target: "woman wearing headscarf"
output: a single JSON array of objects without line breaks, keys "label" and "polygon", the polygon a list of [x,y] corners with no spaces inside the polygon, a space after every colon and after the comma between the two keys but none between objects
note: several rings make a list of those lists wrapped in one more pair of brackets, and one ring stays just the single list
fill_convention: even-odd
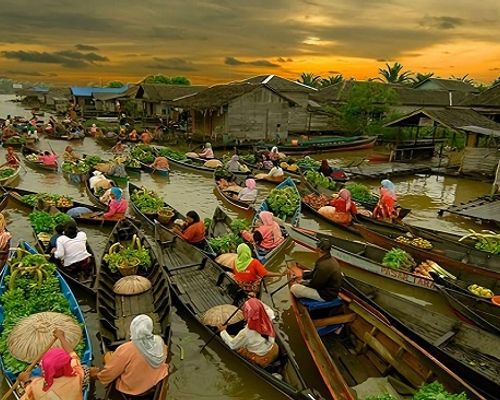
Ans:
[{"label": "woman wearing headscarf", "polygon": [[[357,215],[357,210],[355,202],[351,198],[351,192],[347,189],[342,189],[338,192],[338,196],[330,201],[330,207],[323,207],[318,210],[319,213],[336,222],[345,225],[351,224],[353,215]],[[333,210],[330,208],[334,208]]]},{"label": "woman wearing headscarf", "polygon": [[284,240],[279,224],[274,220],[274,216],[272,212],[266,211],[262,211],[259,215],[259,226],[255,230],[255,232],[259,232],[262,237],[261,241],[257,243],[258,247],[266,251],[269,251],[273,249],[283,242]]},{"label": "woman wearing headscarf", "polygon": [[87,250],[87,236],[85,232],[79,231],[75,222],[73,221],[69,221],[64,225],[63,234],[56,239],[56,246],[53,254],[55,258],[61,260],[64,270],[70,272],[82,273],[84,276],[88,276],[90,272],[91,255]]},{"label": "woman wearing headscarf", "polygon": [[333,172],[333,170],[326,159],[322,159],[324,160],[321,160],[321,166],[319,167],[318,172],[327,177],[330,177]]},{"label": "woman wearing headscarf", "polygon": [[60,342],[62,348],[53,348],[45,353],[42,358],[40,364],[42,372],[42,376],[33,378],[28,384],[29,376],[25,373],[19,374],[19,379],[27,384],[24,394],[20,400],[43,400],[47,399],[60,400],[83,400],[83,386],[85,373],[80,363],[79,357],[73,350],[67,341],[64,333],[61,329],[56,329],[53,334]]},{"label": "woman wearing headscarf", "polygon": [[220,326],[219,329],[222,340],[232,349],[237,351],[241,355],[253,363],[265,368],[277,359],[279,355],[279,348],[275,341],[276,334],[271,319],[274,315],[270,309],[266,309],[261,301],[255,298],[250,298],[245,303],[243,307],[244,318],[247,323],[245,327],[234,337],[230,335],[226,332],[226,326]]},{"label": "woman wearing headscarf", "polygon": [[395,187],[394,183],[387,179],[381,180],[380,193],[380,197],[378,202],[373,212],[373,216],[378,219],[383,220],[390,220],[394,219],[398,217],[398,212],[396,208],[397,196],[396,197]]},{"label": "woman wearing headscarf", "polygon": [[237,256],[234,262],[233,269],[233,276],[242,289],[248,292],[258,293],[259,291],[261,280],[265,277],[277,277],[282,276],[282,274],[268,271],[260,261],[252,257],[252,253],[250,248],[247,244],[243,243],[237,247]]},{"label": "woman wearing headscarf", "polygon": [[6,166],[14,168],[16,168],[19,166],[20,162],[18,155],[15,152],[13,147],[9,146],[5,155],[6,161],[1,167]]},{"label": "woman wearing headscarf", "polygon": [[140,314],[133,319],[130,326],[130,341],[119,346],[113,353],[104,355],[104,367],[101,371],[97,368],[91,368],[91,377],[98,379],[102,384],[107,385],[115,381],[115,387],[117,391],[125,395],[124,398],[146,396],[154,391],[156,385],[168,375],[168,365],[166,361],[168,353],[168,348],[161,337],[153,334],[153,321],[148,315]]},{"label": "woman wearing headscarf", "polygon": [[198,155],[200,158],[209,159],[214,159],[214,155],[211,143],[209,142],[207,142],[202,150],[202,152],[198,153]]},{"label": "woman wearing headscarf", "polygon": [[239,156],[235,154],[233,155],[232,155],[230,160],[226,163],[225,167],[228,171],[233,172],[239,172],[241,167],[241,165],[239,161]]},{"label": "woman wearing headscarf", "polygon": [[69,161],[74,162],[80,160],[80,156],[73,150],[72,146],[68,145],[68,147],[67,145],[63,154],[63,160],[65,161]]},{"label": "woman wearing headscarf", "polygon": [[108,205],[108,211],[102,215],[106,219],[120,220],[124,218],[128,208],[128,202],[122,196],[123,193],[121,189],[117,187],[111,187],[111,199]]},{"label": "woman wearing headscarf", "polygon": [[274,161],[278,161],[280,159],[280,155],[277,147],[275,145],[271,150],[268,157],[269,157],[270,160]]},{"label": "woman wearing headscarf", "polygon": [[0,211],[0,268],[3,266],[8,257],[9,253],[10,243],[12,236],[10,232],[6,228],[6,221],[4,215]]},{"label": "woman wearing headscarf", "polygon": [[248,178],[245,182],[245,188],[241,189],[239,193],[238,194],[238,200],[241,201],[249,203],[254,203],[256,200],[258,192],[256,188],[256,182],[254,179]]}]

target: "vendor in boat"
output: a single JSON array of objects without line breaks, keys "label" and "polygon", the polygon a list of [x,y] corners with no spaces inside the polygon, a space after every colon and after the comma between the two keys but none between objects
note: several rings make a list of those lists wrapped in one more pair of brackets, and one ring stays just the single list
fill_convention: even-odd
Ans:
[{"label": "vendor in boat", "polygon": [[49,350],[42,356],[40,364],[43,376],[39,377],[33,377],[31,381],[28,373],[23,372],[19,375],[19,379],[25,386],[25,392],[21,399],[22,400],[62,399],[67,400],[83,400],[83,388],[85,373],[82,367],[78,356],[66,339],[64,331],[55,328],[53,334],[59,341],[62,348],[56,347]]},{"label": "vendor in boat", "polygon": [[327,239],[322,239],[317,243],[317,248],[321,256],[316,262],[313,270],[304,272],[301,280],[291,286],[290,291],[296,298],[305,298],[322,302],[334,300],[338,295],[342,282],[342,275],[340,266],[336,260],[331,255],[331,242]]},{"label": "vendor in boat", "polygon": [[334,171],[330,166],[327,160],[326,159],[322,159],[324,160],[321,160],[321,165],[318,170],[318,172],[327,177],[330,177],[331,175]]},{"label": "vendor in boat", "polygon": [[114,177],[119,177],[124,178],[128,176],[125,166],[123,162],[124,161],[122,157],[115,157],[112,165],[108,172],[108,175]]},{"label": "vendor in boat", "polygon": [[205,226],[204,221],[201,220],[199,214],[192,210],[187,213],[186,216],[185,224],[182,230],[178,227],[174,226],[173,230],[183,238],[183,239],[199,248],[203,248],[205,244]]},{"label": "vendor in boat", "polygon": [[163,156],[157,156],[154,161],[151,165],[151,168],[155,169],[164,170],[168,170],[169,168],[169,162],[167,158]]},{"label": "vendor in boat", "polygon": [[277,247],[279,245],[285,240],[282,234],[280,226],[274,219],[273,213],[269,211],[262,211],[259,215],[257,226],[252,232],[246,231],[242,231],[241,234],[244,239],[249,242],[257,245],[259,251],[266,253]]},{"label": "vendor in boat", "polygon": [[241,288],[247,292],[259,293],[260,289],[260,282],[265,277],[281,277],[283,274],[268,271],[265,267],[259,260],[252,257],[252,252],[250,248],[247,244],[243,243],[237,247],[237,256],[234,262],[233,269],[233,274],[234,278]]},{"label": "vendor in boat", "polygon": [[227,327],[223,325],[218,327],[222,339],[231,349],[236,351],[251,362],[264,368],[268,366],[278,358],[279,354],[279,348],[275,341],[276,333],[273,326],[272,321],[274,314],[270,308],[266,309],[261,301],[255,298],[249,298],[243,306],[243,312],[246,323],[247,322],[246,326],[233,337],[226,332]]},{"label": "vendor in boat", "polygon": [[113,154],[117,155],[121,155],[125,151],[126,147],[122,142],[120,139],[112,148],[111,150]]},{"label": "vendor in boat", "polygon": [[209,142],[207,142],[201,152],[199,153],[198,154],[199,157],[205,159],[215,159],[214,154],[211,143]]},{"label": "vendor in boat", "polygon": [[10,243],[12,236],[10,232],[6,228],[6,221],[4,215],[0,211],[0,255],[1,265],[4,265],[4,263],[7,259],[9,254]]},{"label": "vendor in boat", "polygon": [[45,151],[43,154],[38,157],[39,160],[43,165],[48,166],[57,166],[57,161],[58,157],[56,153],[54,152]]},{"label": "vendor in boat", "polygon": [[85,232],[79,231],[75,222],[73,221],[68,221],[64,226],[63,235],[57,238],[56,243],[56,247],[53,251],[54,258],[61,260],[64,270],[73,274],[78,274],[86,277],[90,275],[91,254],[87,250],[87,236]]},{"label": "vendor in boat", "polygon": [[239,191],[237,199],[244,202],[249,203],[253,203],[256,201],[258,192],[256,188],[256,182],[254,179],[248,178],[245,182],[245,188],[243,188]]},{"label": "vendor in boat", "polygon": [[381,181],[380,192],[380,197],[378,202],[373,212],[373,216],[377,219],[382,220],[392,220],[398,218],[398,211],[396,208],[397,196],[395,190],[395,185],[389,179],[385,179]]},{"label": "vendor in boat", "polygon": [[93,176],[89,178],[89,186],[91,190],[95,193],[105,191],[112,187],[112,182],[110,179],[106,178],[102,172],[96,170],[96,171],[93,172]]},{"label": "vendor in boat", "polygon": [[52,236],[51,237],[46,249],[46,253],[52,254],[53,253],[52,249],[56,249],[57,243],[57,239],[64,234],[64,225],[62,224],[57,224],[54,228],[54,232]]},{"label": "vendor in boat", "polygon": [[128,136],[129,140],[133,142],[137,142],[138,140],[138,134],[136,130],[137,129],[132,129]]},{"label": "vendor in boat", "polygon": [[7,149],[6,156],[5,154],[6,161],[1,167],[7,166],[13,168],[17,168],[20,164],[20,160],[13,147],[9,146]]},{"label": "vendor in boat", "polygon": [[80,155],[73,150],[72,146],[68,145],[68,147],[67,145],[63,154],[63,160],[66,161],[75,162],[81,159]]},{"label": "vendor in boat", "polygon": [[152,142],[153,138],[151,134],[148,129],[145,129],[141,135],[140,138],[143,143],[143,144],[148,145]]},{"label": "vendor in boat", "polygon": [[93,123],[90,128],[89,130],[90,136],[95,137],[95,136],[97,132],[97,127],[95,123]]},{"label": "vendor in boat", "polygon": [[280,157],[279,150],[278,152],[278,147],[274,146],[271,150],[269,154],[268,153],[268,158],[272,161],[279,161]]},{"label": "vendor in boat", "polygon": [[239,172],[241,167],[241,165],[239,161],[239,156],[235,154],[233,155],[232,155],[230,160],[226,163],[225,168],[230,172]]},{"label": "vendor in boat", "polygon": [[118,220],[124,218],[128,208],[128,202],[122,197],[123,193],[121,189],[117,187],[111,187],[111,199],[108,205],[108,211],[103,214],[103,218],[110,220]]},{"label": "vendor in boat", "polygon": [[166,361],[168,353],[168,348],[161,337],[153,334],[153,321],[149,316],[142,314],[135,317],[130,324],[130,341],[120,345],[115,351],[104,355],[104,369],[91,368],[90,376],[105,385],[115,383],[115,389],[122,394],[123,399],[152,399],[156,385],[168,375],[168,365]]},{"label": "vendor in boat", "polygon": [[271,169],[268,173],[268,177],[275,178],[283,177],[284,176],[284,172],[282,168],[280,166],[278,161],[274,161],[273,163],[273,167]]},{"label": "vendor in boat", "polygon": [[343,225],[350,225],[352,222],[352,218],[358,213],[355,202],[351,198],[351,192],[347,189],[342,189],[338,192],[338,196],[332,199],[329,206],[321,207],[317,212],[322,215],[326,218]]}]

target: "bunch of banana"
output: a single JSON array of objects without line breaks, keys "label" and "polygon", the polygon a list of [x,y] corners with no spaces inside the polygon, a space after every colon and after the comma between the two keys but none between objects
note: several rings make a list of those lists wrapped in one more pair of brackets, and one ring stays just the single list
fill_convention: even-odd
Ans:
[{"label": "bunch of banana", "polygon": [[468,286],[468,290],[475,295],[479,297],[487,298],[491,298],[495,295],[494,294],[491,290],[475,284]]},{"label": "bunch of banana", "polygon": [[37,282],[39,287],[42,283],[50,274],[45,267],[52,265],[47,260],[50,255],[36,254],[31,254],[25,250],[17,247],[15,255],[10,261],[10,268],[11,274],[9,282],[9,289],[12,290],[15,288],[15,281],[17,276],[31,275]]}]

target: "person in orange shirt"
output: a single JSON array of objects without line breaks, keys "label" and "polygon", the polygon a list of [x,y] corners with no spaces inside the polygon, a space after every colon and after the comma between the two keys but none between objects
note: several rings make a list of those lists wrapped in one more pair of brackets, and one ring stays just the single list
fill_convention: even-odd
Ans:
[{"label": "person in orange shirt", "polygon": [[161,382],[168,374],[168,365],[166,361],[168,349],[160,335],[153,335],[153,321],[148,315],[140,314],[133,319],[130,326],[130,341],[121,345],[112,353],[105,353],[104,358],[104,369],[94,368],[90,369],[90,376],[105,385],[115,383],[115,389],[122,394],[124,399],[131,397],[151,398],[147,395],[152,395],[157,384]]},{"label": "person in orange shirt", "polygon": [[194,211],[189,211],[186,215],[186,225],[182,231],[178,228],[173,228],[183,239],[199,248],[204,248],[205,242],[205,226],[203,221],[201,221],[199,215]]},{"label": "person in orange shirt", "polygon": [[337,197],[330,201],[330,205],[335,208],[335,213],[331,215],[331,219],[337,222],[342,224],[347,225],[351,224],[353,216],[357,214],[357,210],[355,202],[351,198],[351,194],[349,190],[345,189],[341,189],[339,192]]},{"label": "person in orange shirt", "polygon": [[153,138],[151,134],[148,130],[149,129],[145,129],[143,133],[142,133],[140,138],[143,143],[147,145],[149,145],[151,142]]}]

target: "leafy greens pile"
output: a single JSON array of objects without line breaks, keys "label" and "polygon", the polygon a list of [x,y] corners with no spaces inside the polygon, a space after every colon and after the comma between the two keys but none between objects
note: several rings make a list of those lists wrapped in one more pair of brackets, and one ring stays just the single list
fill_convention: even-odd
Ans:
[{"label": "leafy greens pile", "polygon": [[272,190],[267,199],[269,205],[275,216],[284,219],[293,216],[300,204],[300,197],[294,188],[290,187],[285,188],[281,189],[276,188]]},{"label": "leafy greens pile", "polygon": [[51,214],[47,212],[43,211],[35,211],[29,214],[29,218],[32,227],[37,234],[41,232],[45,232],[52,233],[56,225],[65,223],[72,220],[72,218],[66,214],[60,212],[56,214]]},{"label": "leafy greens pile", "polygon": [[331,190],[335,190],[337,185],[335,181],[329,177],[327,177],[320,173],[316,171],[306,171],[305,176],[306,180],[314,186],[317,187],[322,187]]},{"label": "leafy greens pile", "polygon": [[[427,384],[422,385],[420,389],[413,395],[412,400],[468,400],[467,395],[463,392],[459,394],[453,394],[446,391],[442,384],[435,380],[434,382]],[[380,395],[367,397],[365,400],[395,400],[395,398],[388,393]]]},{"label": "leafy greens pile", "polygon": [[370,203],[374,204],[378,202],[378,197],[371,193],[369,188],[363,184],[355,183],[350,183],[345,186],[350,192],[352,199],[357,202],[366,203]]},{"label": "leafy greens pile", "polygon": [[162,198],[158,194],[145,188],[141,188],[140,190],[133,192],[131,196],[131,200],[143,213],[148,214],[157,214],[160,209],[164,207],[164,203]]},{"label": "leafy greens pile", "polygon": [[231,223],[231,232],[217,237],[212,238],[208,240],[212,248],[217,254],[232,253],[236,253],[236,250],[239,244],[243,243],[244,241],[240,235],[240,231],[246,230],[250,228],[250,224],[247,220],[241,219],[234,219]]}]

